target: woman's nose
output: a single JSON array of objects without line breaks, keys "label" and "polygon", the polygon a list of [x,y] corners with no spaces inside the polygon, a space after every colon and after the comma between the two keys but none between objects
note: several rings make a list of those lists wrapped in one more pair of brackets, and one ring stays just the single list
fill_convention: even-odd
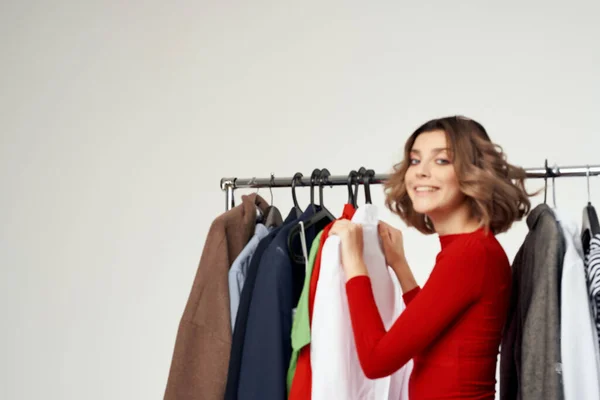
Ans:
[{"label": "woman's nose", "polygon": [[426,177],[430,176],[430,168],[427,162],[420,162],[417,166],[417,171],[416,169],[417,176],[422,177]]}]

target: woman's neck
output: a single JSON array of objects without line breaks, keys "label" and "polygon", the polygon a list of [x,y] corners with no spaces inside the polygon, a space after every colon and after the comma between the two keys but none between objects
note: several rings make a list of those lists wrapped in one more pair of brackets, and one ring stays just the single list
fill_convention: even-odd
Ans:
[{"label": "woman's neck", "polygon": [[437,234],[441,236],[453,234],[468,233],[472,232],[480,228],[481,224],[479,220],[471,216],[470,206],[464,203],[461,207],[449,213],[445,213],[444,215],[430,215],[429,217],[434,227]]}]

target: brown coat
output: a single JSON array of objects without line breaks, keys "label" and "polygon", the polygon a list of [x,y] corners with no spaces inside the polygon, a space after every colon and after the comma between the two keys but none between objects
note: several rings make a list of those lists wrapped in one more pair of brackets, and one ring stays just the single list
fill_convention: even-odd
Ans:
[{"label": "brown coat", "polygon": [[165,400],[222,400],[224,396],[231,346],[231,331],[228,283],[228,272],[233,262],[253,235],[256,222],[256,205],[264,211],[268,205],[265,200],[255,194],[242,196],[242,204],[222,214],[213,221],[208,233],[189,297],[179,325],[169,374],[164,397]]}]

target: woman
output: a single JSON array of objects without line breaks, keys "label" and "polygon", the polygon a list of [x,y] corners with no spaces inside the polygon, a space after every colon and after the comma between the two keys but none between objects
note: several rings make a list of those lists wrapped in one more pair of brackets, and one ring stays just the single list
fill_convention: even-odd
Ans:
[{"label": "woman", "polygon": [[395,166],[395,171],[386,184],[386,205],[401,217],[404,222],[425,234],[438,234],[441,246],[433,271],[422,289],[417,284],[405,257],[401,232],[381,221],[379,229],[387,264],[394,270],[400,284],[407,307],[390,329],[386,332],[375,303],[369,277],[362,256],[362,232],[360,226],[344,220],[336,222],[330,233],[341,237],[342,261],[347,279],[346,288],[356,346],[361,366],[367,377],[376,378],[392,374],[413,358],[414,364],[409,386],[409,399],[494,399],[497,358],[511,290],[511,270],[508,257],[494,235],[508,230],[514,221],[521,219],[529,212],[530,203],[524,187],[525,171],[508,163],[500,147],[493,144],[481,124],[463,117],[449,117],[428,122],[414,132],[405,145],[405,160]]}]

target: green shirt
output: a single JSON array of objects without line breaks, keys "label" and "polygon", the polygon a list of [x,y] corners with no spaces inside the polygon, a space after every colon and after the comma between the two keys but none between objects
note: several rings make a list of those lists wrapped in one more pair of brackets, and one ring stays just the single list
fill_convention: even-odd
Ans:
[{"label": "green shirt", "polygon": [[311,276],[323,231],[320,231],[311,244],[303,288],[299,300],[293,322],[291,333],[292,353],[289,367],[287,375],[287,391],[289,396],[295,372],[299,355],[302,348],[310,343],[309,298]]}]

